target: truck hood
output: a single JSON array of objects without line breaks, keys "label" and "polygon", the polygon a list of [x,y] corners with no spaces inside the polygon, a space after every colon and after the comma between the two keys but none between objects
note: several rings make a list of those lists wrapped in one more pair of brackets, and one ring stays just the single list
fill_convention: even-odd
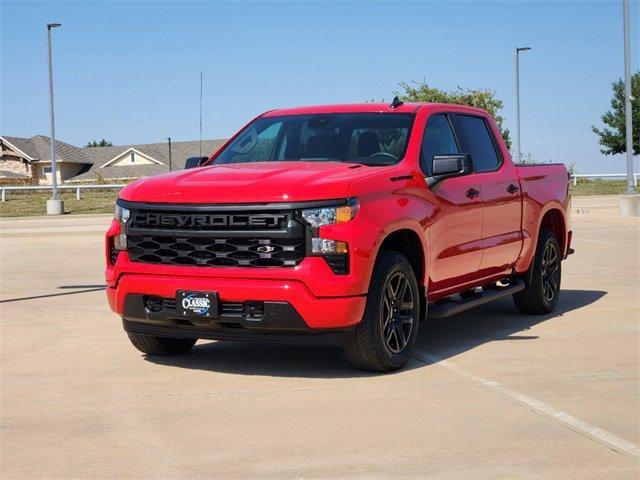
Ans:
[{"label": "truck hood", "polygon": [[229,164],[197,168],[151,177],[131,183],[121,191],[120,198],[128,201],[158,203],[255,203],[288,202],[344,198],[348,196],[349,185],[352,181],[372,173],[379,172],[388,167],[369,167],[356,164],[333,162],[314,162],[288,161],[286,162],[272,162]]}]

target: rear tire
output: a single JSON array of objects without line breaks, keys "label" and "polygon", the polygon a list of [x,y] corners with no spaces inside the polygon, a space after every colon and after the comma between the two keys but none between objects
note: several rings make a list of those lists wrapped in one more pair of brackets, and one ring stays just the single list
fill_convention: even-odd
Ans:
[{"label": "rear tire", "polygon": [[419,290],[414,272],[406,257],[399,253],[391,251],[382,251],[375,265],[363,318],[351,343],[345,347],[345,353],[349,361],[359,369],[378,372],[387,372],[400,369],[407,363],[417,336],[420,308]]},{"label": "rear tire", "polygon": [[148,355],[163,356],[171,356],[184,354],[191,350],[198,339],[192,339],[170,338],[139,334],[135,333],[127,333],[132,344],[140,351]]},{"label": "rear tire", "polygon": [[559,298],[561,277],[561,252],[558,240],[551,230],[546,229],[541,232],[531,268],[530,282],[526,285],[525,289],[513,295],[514,302],[517,308],[521,313],[537,315],[549,314],[554,308]]}]

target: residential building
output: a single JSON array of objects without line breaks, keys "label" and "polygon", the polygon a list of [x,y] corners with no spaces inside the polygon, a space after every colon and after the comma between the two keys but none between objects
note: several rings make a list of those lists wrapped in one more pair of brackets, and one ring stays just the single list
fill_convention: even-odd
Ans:
[{"label": "residential building", "polygon": [[[185,159],[191,156],[198,156],[200,151],[200,141],[172,142],[170,163],[168,142],[104,147],[78,147],[56,140],[58,182],[65,183],[119,182],[163,173],[183,168]],[[45,185],[51,183],[51,139],[46,136],[38,135],[30,138],[0,136],[0,180],[5,183],[18,180]],[[213,154],[226,140],[202,140],[202,156]]]}]

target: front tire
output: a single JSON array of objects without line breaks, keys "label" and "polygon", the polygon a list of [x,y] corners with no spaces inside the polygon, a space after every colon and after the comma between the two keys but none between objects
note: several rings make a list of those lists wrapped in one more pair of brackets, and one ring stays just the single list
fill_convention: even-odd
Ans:
[{"label": "front tire", "polygon": [[420,305],[419,290],[414,272],[406,257],[399,253],[390,251],[382,251],[375,265],[363,318],[351,343],[345,347],[345,353],[349,361],[358,368],[369,371],[386,372],[397,370],[403,367],[409,359],[418,331]]},{"label": "front tire", "polygon": [[514,302],[517,308],[521,313],[537,315],[549,314],[554,308],[559,298],[561,278],[561,252],[558,240],[552,231],[546,229],[541,232],[532,266],[532,271],[530,277],[531,281],[526,285],[525,289],[513,295]]},{"label": "front tire", "polygon": [[140,351],[145,354],[157,356],[173,356],[188,353],[195,344],[198,339],[178,338],[170,338],[139,334],[135,333],[127,333],[132,344]]}]

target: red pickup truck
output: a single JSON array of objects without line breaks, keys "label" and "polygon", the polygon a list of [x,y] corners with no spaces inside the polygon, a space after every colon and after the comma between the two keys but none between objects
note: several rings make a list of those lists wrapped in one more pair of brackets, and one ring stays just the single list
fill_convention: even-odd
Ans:
[{"label": "red pickup truck", "polygon": [[519,311],[530,315],[551,313],[560,295],[561,262],[570,252],[568,174],[563,164],[515,165],[492,118],[484,110],[456,105],[394,102],[390,104],[333,105],[269,111],[253,120],[210,157],[187,159],[186,170],[134,181],[120,192],[114,219],[106,235],[107,295],[111,309],[122,317],[125,331],[136,348],[149,355],[175,355],[190,351],[197,339],[265,341],[279,343],[331,344],[343,346],[348,360],[361,369],[386,372],[402,367],[409,358],[421,322],[427,318],[442,318],[511,294]]}]

